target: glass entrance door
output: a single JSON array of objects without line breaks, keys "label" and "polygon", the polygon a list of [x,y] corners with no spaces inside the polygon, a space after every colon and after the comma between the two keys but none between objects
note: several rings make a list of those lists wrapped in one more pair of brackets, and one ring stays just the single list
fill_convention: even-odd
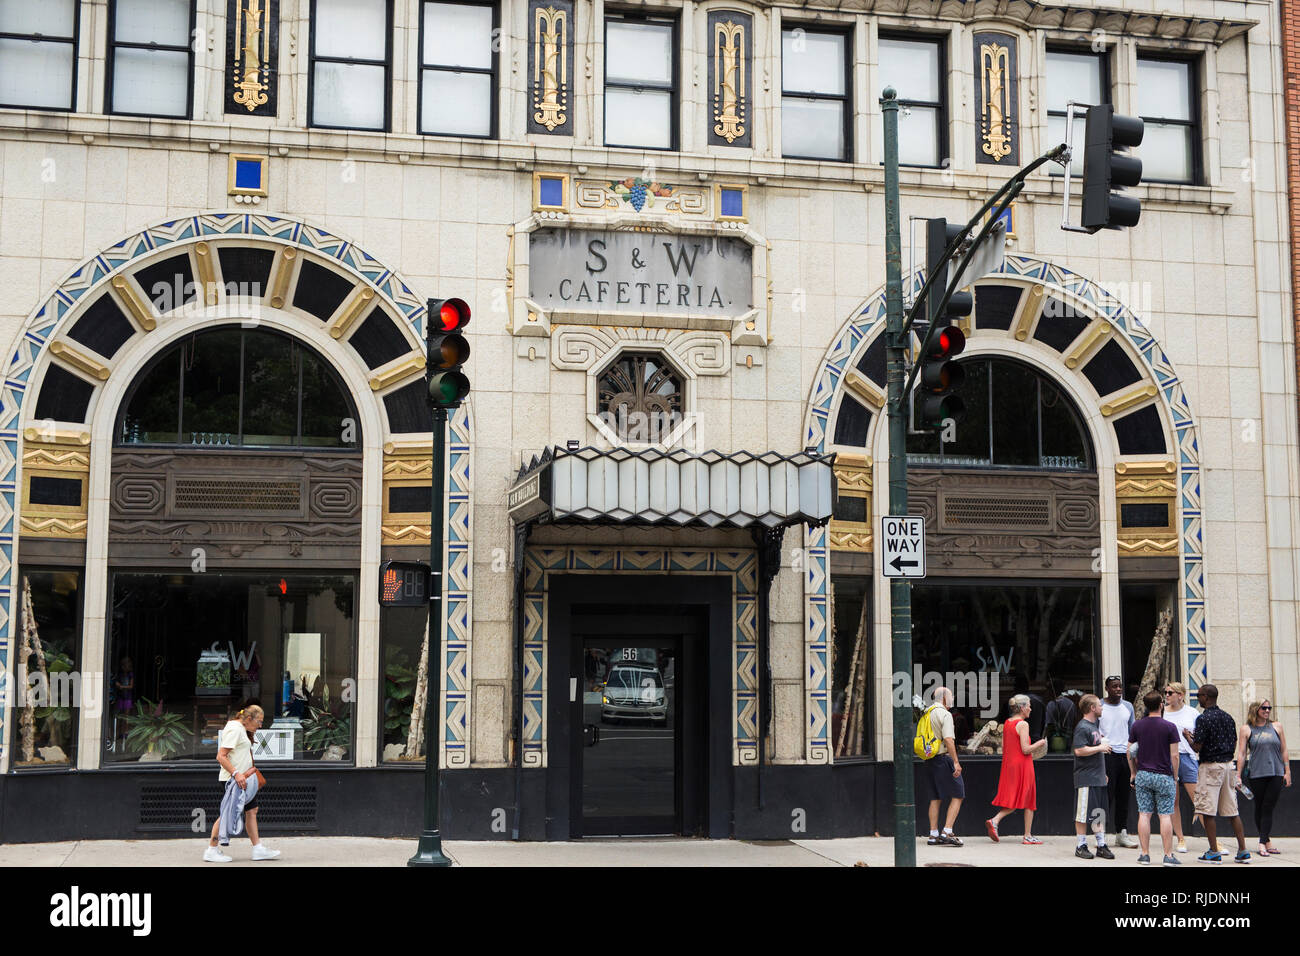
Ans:
[{"label": "glass entrance door", "polygon": [[681,696],[680,638],[632,634],[622,637],[584,637],[581,697],[581,798],[583,835],[652,835],[681,833]]}]

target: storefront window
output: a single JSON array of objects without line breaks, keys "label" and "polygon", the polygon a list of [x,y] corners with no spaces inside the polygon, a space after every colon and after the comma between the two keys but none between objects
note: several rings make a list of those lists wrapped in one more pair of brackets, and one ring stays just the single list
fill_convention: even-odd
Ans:
[{"label": "storefront window", "polygon": [[354,606],[355,578],[350,575],[200,574],[122,573],[113,574],[109,667],[132,678],[130,695],[119,692],[106,710],[104,762],[216,760],[218,731],[240,707],[256,701],[267,715],[255,749],[257,760],[351,760],[353,753],[352,724],[356,694]]},{"label": "storefront window", "polygon": [[422,653],[426,636],[429,613],[426,606],[381,609],[381,635],[384,665],[381,722],[382,760],[387,761],[423,761],[424,733],[418,718],[412,725]]},{"label": "storefront window", "polygon": [[98,706],[99,680],[86,681],[77,668],[81,614],[79,602],[81,570],[26,570],[21,574],[21,610],[18,633],[15,638],[15,685],[18,691],[13,697],[13,743],[16,768],[75,765],[79,710],[84,706]]},{"label": "storefront window", "polygon": [[870,577],[841,575],[833,577],[834,625],[831,662],[832,694],[831,747],[835,758],[871,755],[871,662],[872,648],[870,606]]},{"label": "storefront window", "polygon": [[1017,691],[1029,694],[1036,713],[1031,714],[1031,732],[1040,735],[1046,704],[1068,689],[1097,693],[1097,592],[1095,584],[1074,582],[1011,587],[992,582],[945,584],[925,582],[912,586],[912,610],[914,661],[920,672],[920,690],[944,685],[954,689],[954,738],[963,751],[989,722],[995,722],[995,732],[984,739],[975,752],[1000,753],[1000,727],[1006,716],[1007,699]]}]

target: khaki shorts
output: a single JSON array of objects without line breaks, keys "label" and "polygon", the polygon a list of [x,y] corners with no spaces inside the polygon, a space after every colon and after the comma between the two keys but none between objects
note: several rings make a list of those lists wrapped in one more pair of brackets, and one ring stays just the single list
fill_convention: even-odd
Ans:
[{"label": "khaki shorts", "polygon": [[1234,774],[1231,763],[1200,763],[1194,797],[1194,808],[1196,812],[1205,815],[1225,817],[1234,817],[1238,815],[1237,796],[1232,784]]}]

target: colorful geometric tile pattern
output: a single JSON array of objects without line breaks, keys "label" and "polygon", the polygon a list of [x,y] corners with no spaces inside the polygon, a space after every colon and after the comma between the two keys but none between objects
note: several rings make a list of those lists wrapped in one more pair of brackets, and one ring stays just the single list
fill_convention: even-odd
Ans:
[{"label": "colorful geometric tile pattern", "polygon": [[[1192,693],[1209,679],[1206,631],[1206,592],[1204,584],[1200,456],[1195,421],[1175,369],[1143,322],[1119,300],[1090,280],[1054,263],[1027,256],[1007,255],[1001,273],[1033,280],[1072,296],[1123,333],[1144,362],[1174,425],[1179,471],[1180,582],[1180,604],[1185,670]],[[826,599],[825,528],[804,532],[809,561],[805,578],[806,634],[806,756],[811,763],[830,760],[826,740]],[[825,453],[830,418],[844,375],[869,339],[884,328],[886,307],[883,290],[841,328],[814,378],[806,421],[804,445]],[[919,291],[924,279],[919,271],[910,278],[913,291]],[[1062,376],[1075,374],[1062,367],[1054,372]]]},{"label": "colorful geometric tile pattern", "polygon": [[[411,324],[418,339],[423,340],[426,305],[398,275],[351,242],[299,220],[278,216],[228,212],[206,214],[171,220],[129,236],[78,266],[30,316],[19,338],[0,387],[0,674],[5,674],[13,636],[15,497],[20,482],[21,432],[29,378],[50,340],[78,317],[77,304],[120,270],[164,247],[206,241],[214,245],[237,244],[241,237],[253,237],[311,251],[336,261],[339,271],[369,283],[386,303]],[[461,406],[450,420],[448,454],[451,479],[448,488],[444,589],[447,614],[442,626],[445,648],[443,657],[445,724],[442,744],[445,767],[468,766],[470,733],[470,655],[472,631],[472,534],[471,515],[472,423],[469,406]],[[8,735],[2,722],[8,687],[0,679],[0,758]]]},{"label": "colorful geometric tile pattern", "polygon": [[547,704],[546,673],[550,573],[699,574],[726,574],[732,579],[733,625],[733,765],[749,765],[758,763],[756,710],[758,694],[757,653],[757,554],[752,550],[599,549],[533,546],[526,550],[524,576],[523,766],[546,767],[548,747],[546,721]]}]

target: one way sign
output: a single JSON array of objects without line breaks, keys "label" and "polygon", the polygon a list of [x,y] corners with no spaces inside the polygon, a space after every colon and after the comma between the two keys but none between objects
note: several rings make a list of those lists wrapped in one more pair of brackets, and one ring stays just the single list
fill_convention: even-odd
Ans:
[{"label": "one way sign", "polygon": [[924,516],[881,516],[881,568],[885,578],[922,578],[926,576],[925,557]]}]

